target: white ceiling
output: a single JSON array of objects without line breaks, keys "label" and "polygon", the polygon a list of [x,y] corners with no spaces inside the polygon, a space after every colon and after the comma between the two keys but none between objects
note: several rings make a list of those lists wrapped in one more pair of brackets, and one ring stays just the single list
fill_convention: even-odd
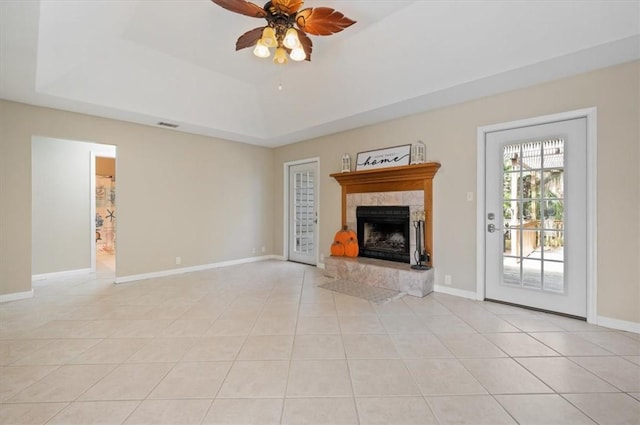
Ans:
[{"label": "white ceiling", "polygon": [[179,124],[178,130],[264,146],[277,146],[332,133],[640,58],[640,0],[615,1],[582,0],[517,1],[487,0],[307,0],[304,7],[330,6],[358,22],[351,27],[330,37],[311,37],[314,43],[312,61],[281,66],[253,56],[250,48],[235,53],[235,41],[242,33],[265,24],[263,20],[232,13],[206,0],[139,0],[46,1],[4,0],[0,2],[0,98],[151,125],[163,120]]}]

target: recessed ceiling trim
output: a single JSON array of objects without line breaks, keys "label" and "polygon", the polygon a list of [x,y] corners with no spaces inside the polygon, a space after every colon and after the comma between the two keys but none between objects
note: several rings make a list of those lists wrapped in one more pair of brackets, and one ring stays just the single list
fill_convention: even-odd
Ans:
[{"label": "recessed ceiling trim", "polygon": [[401,0],[362,0],[339,3],[335,0],[317,0],[318,4],[336,7],[360,23],[335,37],[318,37],[318,52],[313,61],[284,69],[263,63],[249,52],[240,56],[225,40],[237,37],[238,28],[246,24],[246,17],[231,13],[217,13],[210,1],[176,2],[90,2],[2,0],[0,4],[0,98],[162,128],[157,122],[180,123],[177,131],[268,147],[278,146],[318,137],[619,64],[640,59],[640,3],[617,0],[592,0],[588,2],[544,2],[529,0],[504,4],[489,0],[473,2],[433,2]]}]

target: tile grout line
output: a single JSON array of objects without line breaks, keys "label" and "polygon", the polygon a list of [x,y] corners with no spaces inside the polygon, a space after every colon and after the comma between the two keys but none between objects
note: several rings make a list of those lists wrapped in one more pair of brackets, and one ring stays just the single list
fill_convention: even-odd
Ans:
[{"label": "tile grout line", "polygon": [[350,388],[351,388],[352,396],[353,403],[356,416],[356,421],[357,425],[360,425],[360,412],[358,406],[356,394],[354,386],[353,374],[352,374],[350,361],[346,351],[344,340],[344,335],[343,331],[342,324],[336,303],[336,292],[331,292],[332,299],[336,310],[336,316],[340,333],[340,339],[342,346],[343,352],[348,374],[349,374]]},{"label": "tile grout line", "polygon": [[289,379],[291,375],[291,371],[293,360],[293,351],[295,346],[295,342],[297,333],[297,329],[299,324],[299,316],[301,305],[302,295],[304,288],[304,284],[306,273],[306,269],[304,269],[302,276],[302,282],[301,289],[298,301],[295,326],[293,332],[293,339],[291,347],[291,351],[289,355],[287,372],[285,380],[285,386],[283,395],[282,400],[282,405],[280,411],[280,419],[279,423],[282,424],[284,417],[285,406],[286,404]]}]

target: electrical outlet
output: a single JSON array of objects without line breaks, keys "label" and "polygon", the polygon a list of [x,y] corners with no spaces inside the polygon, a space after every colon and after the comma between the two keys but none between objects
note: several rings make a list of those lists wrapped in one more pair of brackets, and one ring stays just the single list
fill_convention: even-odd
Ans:
[{"label": "electrical outlet", "polygon": [[472,202],[473,200],[473,192],[467,192],[466,197],[466,199],[468,202]]},{"label": "electrical outlet", "polygon": [[258,250],[254,247],[253,249],[252,247],[252,254],[256,254],[256,250]]},{"label": "electrical outlet", "polygon": [[451,279],[451,275],[445,275],[445,277],[444,281],[445,285],[450,286],[452,283]]},{"label": "electrical outlet", "polygon": [[323,262],[324,262],[325,257],[324,253],[320,253],[320,261]]},{"label": "electrical outlet", "polygon": [[181,257],[177,256],[176,258],[175,256],[175,263],[176,265],[180,265],[181,263]]},{"label": "electrical outlet", "polygon": [[266,251],[266,247],[264,246],[262,246],[261,251],[263,253],[267,252]]}]

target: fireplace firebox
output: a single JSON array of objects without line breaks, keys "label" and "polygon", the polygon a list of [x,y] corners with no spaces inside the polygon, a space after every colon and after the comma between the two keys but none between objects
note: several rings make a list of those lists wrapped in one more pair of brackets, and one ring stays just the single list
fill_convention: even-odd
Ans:
[{"label": "fireplace firebox", "polygon": [[356,208],[357,228],[357,233],[359,248],[359,256],[406,263],[410,263],[410,211],[408,206],[360,206]]}]

